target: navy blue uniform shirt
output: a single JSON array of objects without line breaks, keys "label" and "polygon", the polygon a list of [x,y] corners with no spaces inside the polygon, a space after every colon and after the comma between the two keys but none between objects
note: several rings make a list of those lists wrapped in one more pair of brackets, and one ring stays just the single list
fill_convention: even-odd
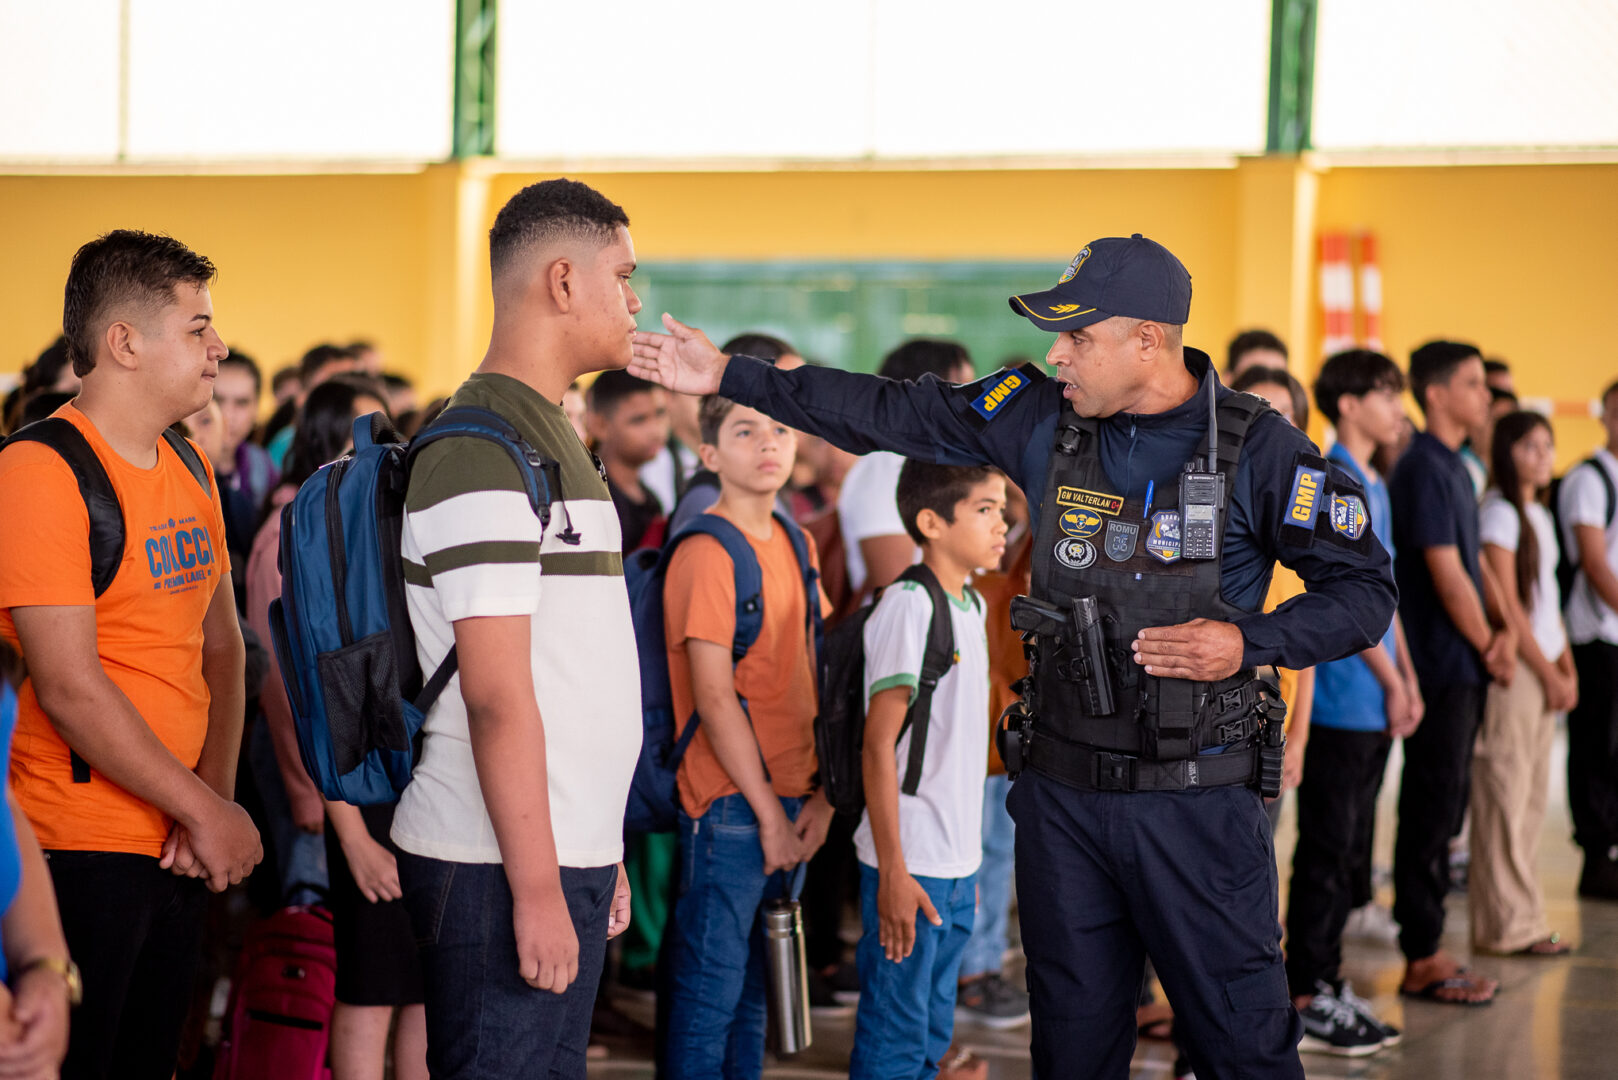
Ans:
[{"label": "navy blue uniform shirt", "polygon": [[[1307,548],[1281,542],[1280,534],[1299,454],[1319,455],[1311,440],[1275,413],[1265,413],[1252,425],[1239,463],[1223,541],[1222,590],[1228,602],[1254,614],[1235,620],[1245,639],[1243,666],[1278,664],[1298,669],[1349,655],[1377,643],[1391,621],[1397,598],[1386,550],[1378,542],[1350,547],[1319,538]],[[983,396],[1003,383],[1002,372],[957,388],[929,375],[914,383],[812,366],[785,372],[750,357],[736,356],[726,369],[719,393],[856,454],[885,450],[941,464],[996,466],[1027,493],[1036,530],[1057,423],[1067,405],[1059,380],[1046,378],[1030,365],[1018,370],[1030,374],[985,414]],[[1208,429],[1207,380],[1218,382],[1206,353],[1185,349],[1186,368],[1199,379],[1199,392],[1171,411],[1148,415],[1120,414],[1100,421],[1101,463],[1117,494],[1139,499],[1151,481],[1162,491],[1177,480],[1184,463],[1205,450]],[[1299,573],[1308,590],[1267,615],[1260,614],[1275,560]],[[1329,488],[1354,494],[1359,488],[1342,470],[1330,465]],[[1218,398],[1233,392],[1216,384]]]},{"label": "navy blue uniform shirt", "polygon": [[1435,686],[1484,684],[1489,681],[1481,656],[1457,629],[1440,600],[1426,560],[1425,548],[1453,546],[1458,550],[1464,568],[1482,597],[1478,506],[1470,475],[1461,455],[1427,432],[1418,432],[1395,467],[1388,487],[1393,510],[1397,581],[1401,596],[1400,606],[1413,666],[1422,682]]}]

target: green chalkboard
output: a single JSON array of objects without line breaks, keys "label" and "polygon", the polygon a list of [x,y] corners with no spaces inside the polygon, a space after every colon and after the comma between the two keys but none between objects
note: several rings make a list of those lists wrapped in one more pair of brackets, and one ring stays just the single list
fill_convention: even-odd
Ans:
[{"label": "green chalkboard", "polygon": [[1013,358],[1041,360],[1053,339],[1011,312],[1006,299],[1012,294],[1051,286],[1063,267],[1046,263],[806,262],[643,263],[633,280],[645,307],[638,320],[643,328],[658,328],[662,311],[703,329],[717,344],[742,331],[768,332],[786,339],[810,359],[849,370],[873,371],[888,350],[910,337],[950,338],[968,347],[980,374],[991,371]]}]

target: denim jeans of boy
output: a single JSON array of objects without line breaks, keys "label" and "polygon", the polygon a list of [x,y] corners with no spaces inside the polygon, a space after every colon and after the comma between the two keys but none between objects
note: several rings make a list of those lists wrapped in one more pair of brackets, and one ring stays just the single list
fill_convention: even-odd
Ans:
[{"label": "denim jeans of boy", "polygon": [[617,866],[582,869],[561,867],[561,885],[579,945],[577,979],[561,994],[533,988],[520,977],[513,917],[513,900],[503,865],[446,862],[400,851],[398,865],[405,904],[411,916],[424,976],[429,1069],[435,1080],[562,1080],[583,1080],[591,1018],[605,955],[607,922],[617,878]]},{"label": "denim jeans of boy", "polygon": [[962,958],[960,969],[962,979],[1002,972],[1005,951],[1009,946],[1009,915],[1014,875],[1015,826],[1005,806],[1011,783],[1008,776],[1000,774],[988,776],[985,783],[982,836],[983,848],[982,862],[978,874],[978,903],[972,934]]},{"label": "denim jeans of boy", "polygon": [[944,924],[936,927],[918,910],[914,949],[908,957],[897,963],[886,958],[879,937],[878,895],[879,875],[875,869],[860,863],[861,933],[857,954],[861,991],[850,1070],[851,1080],[932,1080],[951,1043],[958,978],[962,956],[973,930],[977,874],[955,879],[916,877]]},{"label": "denim jeans of boy", "polygon": [[[788,875],[780,872],[766,876],[757,818],[743,795],[733,794],[714,801],[702,817],[694,819],[680,813],[680,891],[670,926],[672,999],[669,1017],[665,1075],[671,1080],[755,1080],[762,1075],[767,1017],[765,957],[760,909],[765,901],[785,895]],[[780,800],[789,818],[795,819],[804,800],[784,797]]]}]

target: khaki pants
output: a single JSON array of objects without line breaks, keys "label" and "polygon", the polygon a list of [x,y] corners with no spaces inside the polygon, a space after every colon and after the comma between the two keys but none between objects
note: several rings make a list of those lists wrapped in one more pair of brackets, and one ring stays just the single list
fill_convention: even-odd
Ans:
[{"label": "khaki pants", "polygon": [[1471,858],[1468,893],[1472,942],[1477,949],[1502,953],[1516,952],[1548,937],[1536,865],[1540,836],[1546,809],[1550,759],[1555,722],[1554,714],[1547,711],[1541,683],[1519,658],[1510,688],[1490,684],[1475,750],[1471,791]]}]

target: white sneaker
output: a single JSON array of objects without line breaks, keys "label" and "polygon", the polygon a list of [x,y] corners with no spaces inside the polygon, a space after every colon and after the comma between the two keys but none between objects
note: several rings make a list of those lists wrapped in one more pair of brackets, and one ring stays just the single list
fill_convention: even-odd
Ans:
[{"label": "white sneaker", "polygon": [[1374,901],[1351,911],[1345,924],[1343,935],[1344,939],[1353,939],[1391,946],[1398,943],[1400,928],[1389,909],[1381,906]]},{"label": "white sneaker", "polygon": [[1347,981],[1343,980],[1336,990],[1337,999],[1352,1009],[1365,1021],[1372,1031],[1380,1035],[1382,1048],[1387,1048],[1398,1044],[1402,1039],[1402,1030],[1383,1020],[1374,1012],[1370,1003],[1355,993]]}]

